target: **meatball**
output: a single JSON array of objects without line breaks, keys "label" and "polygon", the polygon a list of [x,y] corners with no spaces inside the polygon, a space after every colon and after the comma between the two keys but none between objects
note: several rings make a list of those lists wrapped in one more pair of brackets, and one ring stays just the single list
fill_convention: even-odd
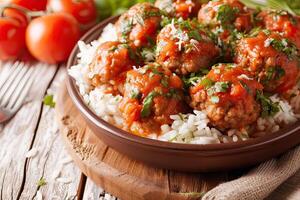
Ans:
[{"label": "meatball", "polygon": [[258,78],[259,82],[263,84],[266,91],[271,92],[283,93],[290,89],[294,87],[299,76],[298,50],[295,45],[285,38],[276,33],[271,33],[268,31],[261,31],[257,35],[244,38],[240,40],[237,44],[236,51],[235,62],[243,66],[250,71]]},{"label": "meatball", "polygon": [[108,84],[118,87],[119,83],[124,83],[125,79],[126,72],[130,69],[136,64],[132,57],[133,51],[127,44],[123,44],[119,42],[105,42],[98,47],[96,54],[90,66],[89,65],[90,71],[91,81],[92,85],[96,87],[102,84]]},{"label": "meatball", "polygon": [[197,16],[197,14],[201,6],[201,4],[199,0],[156,0],[155,5],[157,7],[172,17],[177,17],[177,18],[181,17],[184,19]]},{"label": "meatball", "polygon": [[224,29],[236,29],[239,31],[250,31],[252,28],[251,15],[251,11],[247,9],[248,8],[237,0],[220,0],[218,1],[211,1],[204,5],[202,7],[199,12],[198,17],[199,22],[207,25],[213,28],[216,27],[221,27]]},{"label": "meatball", "polygon": [[248,33],[253,27],[251,18],[252,14],[252,11],[247,9],[243,4],[236,0],[221,0],[217,1],[211,1],[201,7],[198,16],[198,21],[203,24],[207,26],[214,34],[219,47],[221,48],[221,56],[225,62],[232,62],[234,45],[235,45],[235,41],[239,38],[240,32],[244,33]]},{"label": "meatball", "polygon": [[282,33],[284,37],[285,37],[294,42],[297,47],[300,48],[300,18],[295,16],[290,15],[288,12],[284,11],[261,11],[256,18],[261,26],[271,31],[276,31]]},{"label": "meatball", "polygon": [[120,17],[116,24],[117,33],[120,41],[131,44],[136,47],[143,47],[148,45],[152,43],[156,40],[157,32],[160,27],[161,18],[161,14],[159,9],[155,7],[150,3],[139,3],[130,8],[129,10]]},{"label": "meatball", "polygon": [[151,63],[141,68],[132,70],[127,73],[125,88],[124,97],[120,105],[120,110],[131,132],[135,134],[144,136],[153,132],[159,132],[160,126],[164,124],[171,124],[172,122],[170,115],[181,113],[187,110],[183,97],[183,84],[180,78],[166,69],[164,69],[159,65],[155,63]]},{"label": "meatball", "polygon": [[176,73],[181,74],[187,74],[191,72],[198,72],[202,68],[206,68],[213,62],[215,58],[219,56],[220,50],[200,27],[199,23],[192,21],[185,21],[179,20],[177,21],[173,20],[172,23],[164,27],[159,34],[157,38],[157,53],[156,58],[158,63]]},{"label": "meatball", "polygon": [[255,122],[260,115],[260,104],[256,100],[256,90],[262,90],[262,85],[260,84],[250,76],[249,72],[233,64],[219,64],[213,67],[211,71],[199,81],[196,85],[190,88],[191,101],[190,106],[197,110],[206,110],[208,118],[210,119],[211,124],[221,130],[246,128],[245,127]]}]

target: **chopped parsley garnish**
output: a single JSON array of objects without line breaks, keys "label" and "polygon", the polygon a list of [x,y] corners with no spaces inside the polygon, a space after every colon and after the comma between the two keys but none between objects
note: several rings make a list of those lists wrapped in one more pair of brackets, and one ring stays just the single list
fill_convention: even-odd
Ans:
[{"label": "chopped parsley garnish", "polygon": [[287,55],[290,59],[296,57],[298,54],[298,50],[296,46],[287,39],[285,38],[280,40],[278,39],[270,38],[266,43],[271,45],[274,49]]},{"label": "chopped parsley garnish", "polygon": [[270,35],[270,31],[266,29],[262,29],[261,27],[256,27],[254,28],[250,31],[248,35],[250,36],[248,37],[254,37],[258,36],[259,33],[262,32],[266,34],[266,35]]},{"label": "chopped parsley garnish", "polygon": [[146,19],[152,17],[160,17],[162,14],[158,11],[145,11],[143,14],[143,19]]},{"label": "chopped parsley garnish", "polygon": [[132,29],[134,24],[133,23],[133,19],[124,20],[126,19],[122,20],[120,25],[121,27],[122,39],[126,41],[127,37],[127,36],[130,32]]},{"label": "chopped parsley garnish", "polygon": [[169,87],[169,83],[168,78],[169,77],[163,76],[161,80],[161,84],[165,87]]},{"label": "chopped parsley garnish", "polygon": [[54,108],[56,104],[54,100],[54,96],[52,95],[47,95],[45,96],[43,101],[44,105],[46,105],[52,108]]},{"label": "chopped parsley garnish", "polygon": [[196,85],[201,78],[208,73],[208,72],[204,74],[200,73],[192,73],[188,76],[183,77],[182,80],[185,86],[185,88],[189,88],[190,87]]},{"label": "chopped parsley garnish", "polygon": [[147,62],[155,61],[155,58],[156,46],[151,47],[153,48],[143,48],[141,51],[141,55],[144,61],[145,60]]},{"label": "chopped parsley garnish", "polygon": [[214,81],[212,81],[212,80],[208,78],[205,78],[201,80],[200,85],[201,85],[206,88],[209,88],[213,86],[214,85]]},{"label": "chopped parsley garnish", "polygon": [[247,92],[248,94],[252,92],[251,91],[249,87],[245,82],[241,81],[240,82],[243,87]]},{"label": "chopped parsley garnish", "polygon": [[257,101],[259,101],[261,105],[261,110],[262,108],[261,115],[263,117],[274,116],[276,114],[280,111],[280,106],[278,102],[272,102],[272,101],[268,96],[264,95],[262,91],[257,91],[256,93],[256,97]]},{"label": "chopped parsley garnish", "polygon": [[279,66],[274,66],[276,67],[271,67],[267,68],[266,73],[266,75],[264,79],[262,80],[265,84],[272,80],[278,80],[282,78],[285,74],[285,70]]},{"label": "chopped parsley garnish", "polygon": [[172,23],[172,18],[167,17],[163,17],[160,24],[162,28],[163,27],[164,27]]},{"label": "chopped parsley garnish", "polygon": [[118,46],[112,46],[108,51],[108,52],[112,53],[110,52],[115,52],[118,48]]},{"label": "chopped parsley garnish", "polygon": [[296,25],[297,24],[297,20],[291,15],[286,11],[284,10],[274,10],[276,11],[272,11],[273,15],[273,19],[276,21],[278,21],[281,19],[278,17],[283,16],[288,16],[289,19],[292,24],[292,25]]},{"label": "chopped parsley garnish", "polygon": [[142,96],[141,92],[137,89],[133,89],[131,92],[131,96],[129,96],[133,99],[140,99]]},{"label": "chopped parsley garnish", "polygon": [[225,92],[229,89],[230,85],[228,82],[216,82],[214,86],[215,87],[215,91],[218,92]]},{"label": "chopped parsley garnish", "polygon": [[173,88],[170,88],[169,92],[168,93],[167,92],[165,96],[169,98],[172,98],[179,99],[180,101],[181,97],[180,95],[179,95],[177,90]]},{"label": "chopped parsley garnish", "polygon": [[195,29],[197,30],[192,30],[188,32],[188,35],[190,39],[194,39],[198,41],[201,41],[202,39],[201,35],[200,34],[199,30]]},{"label": "chopped parsley garnish", "polygon": [[200,30],[204,29],[203,28],[197,21],[188,19],[189,20],[176,19],[172,19],[171,23],[172,33],[173,37],[176,38],[181,41],[188,41],[192,39],[198,41],[202,40],[202,38]]},{"label": "chopped parsley garnish", "polygon": [[159,93],[154,91],[153,91],[147,95],[143,102],[143,107],[141,111],[141,116],[142,118],[146,118],[146,117],[150,116],[151,112],[151,106],[152,108],[154,98],[159,95]]},{"label": "chopped parsley garnish", "polygon": [[40,187],[45,186],[47,183],[44,177],[41,177],[37,183],[37,186]]},{"label": "chopped parsley garnish", "polygon": [[207,93],[210,97],[211,96],[217,93],[222,93],[227,92],[227,91],[230,87],[230,83],[228,82],[215,82],[214,85],[213,85],[207,89]]},{"label": "chopped parsley garnish", "polygon": [[236,19],[236,15],[239,11],[239,9],[237,8],[232,8],[231,6],[224,4],[219,7],[216,17],[217,20],[220,21],[222,26],[226,26],[231,25],[231,22]]}]

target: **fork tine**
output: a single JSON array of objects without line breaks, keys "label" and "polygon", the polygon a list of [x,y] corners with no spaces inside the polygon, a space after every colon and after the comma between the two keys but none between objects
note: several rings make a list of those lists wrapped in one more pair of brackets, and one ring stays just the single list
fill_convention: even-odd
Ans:
[{"label": "fork tine", "polygon": [[15,102],[15,104],[12,104],[11,107],[10,107],[13,112],[18,110],[22,105],[32,85],[35,79],[35,76],[31,76],[29,80],[28,80],[24,86],[22,91]]},{"label": "fork tine", "polygon": [[22,71],[24,65],[22,62],[21,65],[18,66],[8,78],[2,86],[0,86],[0,102],[1,100],[2,99],[3,99],[5,93],[9,88],[20,72],[21,71]]},{"label": "fork tine", "polygon": [[26,84],[32,76],[32,73],[33,75],[35,69],[32,67],[30,67],[29,70],[28,70],[23,78],[19,83],[15,90],[12,91],[14,91],[10,97],[11,97],[5,105],[9,104],[8,105],[7,108],[12,108],[13,106],[16,102],[19,96],[22,92],[23,88],[27,85]]},{"label": "fork tine", "polygon": [[9,77],[9,76],[13,71],[14,70],[18,67],[16,66],[19,66],[19,62],[15,62],[11,67],[11,63],[9,63],[11,62],[7,63],[4,65],[2,70],[1,73],[2,76],[0,76],[0,88],[2,87],[5,82],[6,82]]},{"label": "fork tine", "polygon": [[9,102],[11,97],[15,92],[15,90],[19,87],[20,87],[21,82],[24,80],[25,76],[30,69],[28,66],[23,66],[21,70],[13,81],[12,84],[10,84],[6,91],[4,93],[2,100],[0,104],[3,106],[6,106]]}]

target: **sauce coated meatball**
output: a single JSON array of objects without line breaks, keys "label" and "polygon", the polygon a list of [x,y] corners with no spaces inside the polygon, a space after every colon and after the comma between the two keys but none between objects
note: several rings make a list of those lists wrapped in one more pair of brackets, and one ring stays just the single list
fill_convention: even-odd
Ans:
[{"label": "sauce coated meatball", "polygon": [[117,87],[119,83],[124,83],[125,79],[126,72],[130,69],[136,64],[132,57],[133,51],[127,44],[123,44],[119,42],[106,42],[101,45],[97,49],[95,57],[90,66],[90,70],[93,75],[92,80],[92,85],[96,87],[102,84],[109,84]]},{"label": "sauce coated meatball", "polygon": [[171,124],[172,122],[170,115],[181,113],[187,110],[183,97],[183,84],[180,78],[166,69],[164,69],[159,65],[155,63],[151,63],[143,67],[127,72],[127,77],[125,87],[124,98],[120,105],[120,110],[123,114],[123,116],[131,132],[137,135],[145,136],[152,133],[156,133],[160,132],[160,126],[164,124]]},{"label": "sauce coated meatball", "polygon": [[161,16],[160,10],[150,3],[139,3],[132,7],[125,13],[120,17],[116,24],[116,28],[118,33],[119,40],[125,43],[129,43],[136,47],[146,46],[153,41],[157,40],[156,39],[158,29],[160,28]]},{"label": "sauce coated meatball", "polygon": [[194,17],[198,15],[197,14],[201,6],[200,0],[157,0],[154,5],[172,17],[181,17],[184,19],[186,19],[190,17]]},{"label": "sauce coated meatball", "polygon": [[172,23],[164,27],[157,37],[157,62],[163,66],[169,69],[173,72],[180,74],[187,74],[193,72],[198,72],[202,68],[206,68],[213,62],[215,58],[219,56],[220,50],[200,27],[199,23],[192,21],[183,21],[179,20],[177,21],[173,20]]},{"label": "sauce coated meatball", "polygon": [[190,106],[197,110],[206,110],[208,118],[209,118],[212,124],[221,130],[232,129],[238,129],[243,128],[255,122],[260,115],[260,104],[256,100],[256,94],[257,90],[262,90],[262,85],[260,84],[250,76],[249,72],[233,64],[220,64],[213,67],[209,73],[200,80],[198,84],[190,89],[190,93],[192,100]]},{"label": "sauce coated meatball", "polygon": [[218,1],[211,1],[205,5],[203,5],[199,12],[198,17],[199,22],[207,25],[212,28],[217,27],[221,27],[224,29],[236,29],[239,31],[247,31],[251,30],[252,26],[251,17],[251,12],[241,3],[237,0],[220,0]]},{"label": "sauce coated meatball", "polygon": [[239,37],[240,33],[248,33],[253,28],[252,17],[252,11],[246,8],[243,4],[236,0],[220,0],[218,1],[211,1],[207,4],[203,5],[199,12],[198,17],[198,21],[203,24],[207,26],[214,33],[218,46],[222,49],[221,56],[227,62],[232,62],[233,55],[233,51],[236,41]]},{"label": "sauce coated meatball", "polygon": [[258,78],[259,82],[263,84],[266,91],[270,92],[274,92],[283,93],[290,89],[294,87],[296,83],[299,76],[299,71],[298,50],[295,45],[285,38],[275,33],[271,33],[268,31],[260,31],[256,36],[244,38],[239,41],[237,45],[236,50],[235,62],[243,66],[249,70],[254,75]]},{"label": "sauce coated meatball", "polygon": [[297,47],[300,48],[300,21],[299,17],[296,17],[289,14],[285,11],[262,11],[257,17],[259,24],[260,24],[267,29],[271,31],[276,31],[284,34],[283,35],[283,36],[289,39],[293,42],[294,42]]}]

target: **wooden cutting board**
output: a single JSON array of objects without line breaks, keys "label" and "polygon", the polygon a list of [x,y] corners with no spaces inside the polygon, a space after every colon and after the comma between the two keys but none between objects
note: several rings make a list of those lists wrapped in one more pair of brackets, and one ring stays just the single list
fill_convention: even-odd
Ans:
[{"label": "wooden cutting board", "polygon": [[186,173],[152,167],[131,159],[104,144],[100,139],[93,134],[80,114],[73,104],[67,92],[65,84],[61,86],[56,106],[57,119],[59,120],[62,138],[69,153],[72,157],[77,166],[81,169],[83,173],[97,184],[108,192],[124,200],[131,199],[146,199],[153,200],[170,199],[174,200],[185,199],[200,199],[204,193],[221,183],[237,178],[248,170],[237,171],[229,173]]}]

